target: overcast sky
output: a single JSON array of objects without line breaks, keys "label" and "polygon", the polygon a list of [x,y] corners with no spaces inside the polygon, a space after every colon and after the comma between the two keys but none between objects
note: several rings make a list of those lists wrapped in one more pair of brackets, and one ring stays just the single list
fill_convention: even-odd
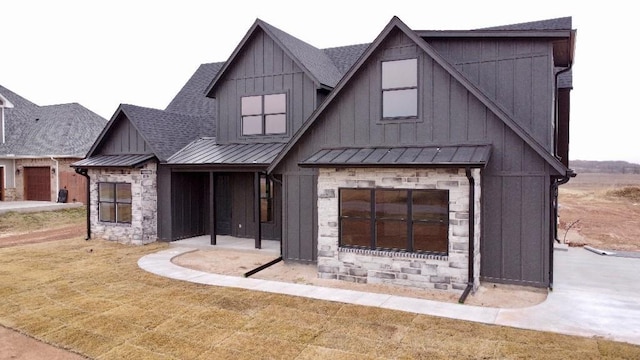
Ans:
[{"label": "overcast sky", "polygon": [[635,86],[640,83],[640,76],[634,67],[638,31],[636,12],[631,1],[586,2],[582,1],[495,1],[487,0],[427,1],[350,1],[346,0],[300,1],[267,1],[241,0],[228,2],[183,0],[164,1],[118,0],[100,1],[78,0],[0,0],[0,84],[39,105],[77,102],[109,120],[121,102],[163,110],[201,63],[226,61],[257,17],[319,48],[372,42],[395,14],[412,29],[428,30],[469,29],[572,16],[574,29],[578,30],[571,109],[570,158],[586,160],[624,160],[640,163],[639,116],[632,111],[639,100]]}]

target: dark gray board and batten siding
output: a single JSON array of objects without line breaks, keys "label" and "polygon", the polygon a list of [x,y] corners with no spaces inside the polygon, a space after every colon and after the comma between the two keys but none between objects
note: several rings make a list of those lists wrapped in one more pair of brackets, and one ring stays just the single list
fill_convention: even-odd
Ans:
[{"label": "dark gray board and batten siding", "polygon": [[[548,285],[548,236],[544,230],[549,226],[549,199],[548,195],[550,169],[542,158],[474,96],[400,31],[395,31],[386,39],[354,76],[295,146],[275,171],[284,173],[285,185],[285,219],[284,236],[287,240],[287,257],[315,255],[317,232],[316,217],[301,219],[301,208],[316,209],[317,197],[315,185],[317,170],[300,168],[298,164],[323,148],[408,145],[423,146],[438,146],[450,144],[492,144],[491,158],[482,175],[482,209],[483,219],[481,276],[489,280],[543,286]],[[417,57],[419,61],[419,115],[416,121],[381,121],[380,61],[384,60]],[[553,108],[552,99],[548,94],[553,84],[538,81],[551,82],[552,77],[545,74],[523,88],[521,83],[515,84],[521,71],[533,76],[529,67],[511,66],[513,72],[510,76],[481,70],[496,68],[496,63],[478,66],[477,78],[493,78],[494,94],[499,94],[496,103],[513,101],[506,94],[511,93],[520,98],[537,99],[536,107]],[[533,128],[538,121],[551,123],[551,112],[530,110],[535,115],[531,122]],[[543,62],[537,49],[531,56],[551,70],[551,47]],[[307,233],[313,233],[313,243],[306,240]],[[493,62],[501,62],[500,53],[496,53]],[[448,47],[451,52],[459,51],[454,44]]]},{"label": "dark gray board and batten siding", "polygon": [[[218,105],[218,118],[216,140],[218,144],[223,144],[240,142],[286,142],[302,125],[316,107],[317,92],[317,86],[275,42],[261,30],[255,32],[247,42],[231,67],[225,72],[215,90],[215,95]],[[242,136],[240,124],[240,100],[242,96],[248,96],[275,93],[287,93],[287,133],[283,135],[271,136]]]},{"label": "dark gray board and batten siding", "polygon": [[151,147],[146,142],[142,136],[131,122],[124,115],[120,115],[113,127],[109,136],[104,143],[102,143],[95,153],[105,155],[136,154],[153,154]]}]

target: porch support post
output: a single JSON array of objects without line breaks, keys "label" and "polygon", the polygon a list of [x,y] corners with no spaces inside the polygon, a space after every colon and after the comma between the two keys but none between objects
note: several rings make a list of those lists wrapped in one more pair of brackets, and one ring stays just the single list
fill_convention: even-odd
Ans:
[{"label": "porch support post", "polygon": [[209,209],[210,235],[211,233],[210,244],[212,245],[216,245],[216,239],[217,235],[216,226],[216,215],[215,196],[215,192],[216,176],[214,172],[209,172],[209,186],[210,190],[209,199]]},{"label": "porch support post", "polygon": [[255,235],[255,249],[261,249],[261,222],[260,199],[260,173],[255,171],[254,176],[254,217],[256,226]]}]

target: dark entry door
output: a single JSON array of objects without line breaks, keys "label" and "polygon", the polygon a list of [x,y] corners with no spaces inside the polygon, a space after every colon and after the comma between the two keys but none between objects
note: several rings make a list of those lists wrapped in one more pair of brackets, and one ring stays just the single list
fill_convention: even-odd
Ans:
[{"label": "dark entry door", "polygon": [[51,190],[50,167],[24,167],[24,183],[25,199],[28,200],[47,201],[51,201]]},{"label": "dark entry door", "polygon": [[231,196],[230,179],[230,175],[216,175],[215,192],[215,200],[216,234],[219,235],[231,235],[231,206],[232,200]]}]

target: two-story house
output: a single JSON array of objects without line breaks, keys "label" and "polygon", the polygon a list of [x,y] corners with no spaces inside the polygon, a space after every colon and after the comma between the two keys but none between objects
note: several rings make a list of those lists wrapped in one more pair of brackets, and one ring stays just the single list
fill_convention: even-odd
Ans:
[{"label": "two-story house", "polygon": [[96,236],[136,243],[173,240],[209,234],[213,245],[220,234],[253,239],[258,249],[263,239],[280,240],[284,261],[317,262],[319,277],[360,282],[381,282],[466,293],[478,286],[480,280],[545,287],[552,284],[552,253],[555,235],[557,186],[574,174],[567,167],[570,75],[576,31],[571,28],[571,17],[469,31],[413,31],[395,16],[371,44],[319,49],[257,19],[225,63],[203,64],[164,111],[121,105],[85,160],[72,165],[91,180],[91,229]]},{"label": "two-story house", "polygon": [[77,103],[72,103],[41,106],[34,103],[5,87],[0,85],[0,201],[53,201],[86,203],[86,180],[74,172],[69,165],[83,158],[107,123],[105,119]]}]

